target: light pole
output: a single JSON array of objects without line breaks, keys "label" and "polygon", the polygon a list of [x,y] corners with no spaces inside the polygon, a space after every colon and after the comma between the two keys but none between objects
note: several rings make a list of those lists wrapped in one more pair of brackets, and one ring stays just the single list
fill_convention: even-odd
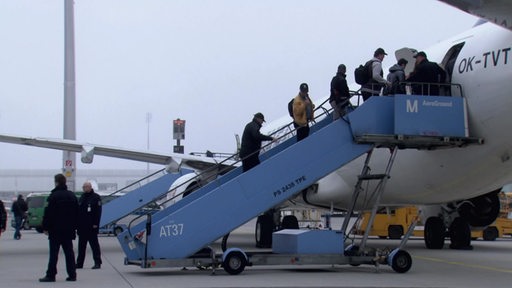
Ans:
[{"label": "light pole", "polygon": [[[150,123],[152,118],[152,114],[149,112],[146,113],[147,132],[147,149],[149,152],[150,142]],[[149,162],[147,162],[147,173],[149,176]]]}]

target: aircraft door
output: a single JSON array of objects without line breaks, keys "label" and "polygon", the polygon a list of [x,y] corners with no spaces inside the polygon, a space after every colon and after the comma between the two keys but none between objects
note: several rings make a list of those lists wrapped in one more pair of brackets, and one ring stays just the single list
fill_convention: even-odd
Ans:
[{"label": "aircraft door", "polygon": [[465,43],[466,42],[463,42],[458,44],[451,47],[446,54],[442,61],[441,65],[445,70],[447,74],[447,78],[446,79],[447,83],[450,83],[452,78],[453,70],[456,60],[461,50]]},{"label": "aircraft door", "polygon": [[415,49],[405,47],[395,51],[396,62],[397,61],[402,58],[403,58],[408,61],[408,63],[405,68],[404,71],[406,76],[410,74],[414,69],[415,64],[415,60],[414,56],[418,51]]}]

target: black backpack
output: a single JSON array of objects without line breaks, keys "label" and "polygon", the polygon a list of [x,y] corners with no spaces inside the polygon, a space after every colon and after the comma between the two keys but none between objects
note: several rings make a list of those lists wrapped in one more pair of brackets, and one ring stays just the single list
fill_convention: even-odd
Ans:
[{"label": "black backpack", "polygon": [[289,101],[288,106],[288,110],[290,117],[294,118],[293,117],[293,106],[294,98],[293,98]]},{"label": "black backpack", "polygon": [[369,60],[364,65],[359,65],[359,67],[355,69],[354,73],[355,81],[357,84],[364,85],[368,83],[371,80],[372,76],[372,65],[374,61],[373,60]]}]

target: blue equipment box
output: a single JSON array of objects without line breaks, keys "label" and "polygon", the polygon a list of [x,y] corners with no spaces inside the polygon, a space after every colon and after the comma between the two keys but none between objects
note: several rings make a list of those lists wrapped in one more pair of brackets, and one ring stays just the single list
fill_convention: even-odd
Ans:
[{"label": "blue equipment box", "polygon": [[287,229],[272,233],[272,248],[274,253],[283,254],[342,254],[344,250],[344,242],[343,235],[340,231],[326,230],[309,230]]},{"label": "blue equipment box", "polygon": [[396,95],[393,97],[372,97],[348,115],[354,136],[360,136],[370,134],[387,135],[441,136],[454,137],[468,137],[467,112],[464,98],[460,97],[428,96],[406,95]]}]

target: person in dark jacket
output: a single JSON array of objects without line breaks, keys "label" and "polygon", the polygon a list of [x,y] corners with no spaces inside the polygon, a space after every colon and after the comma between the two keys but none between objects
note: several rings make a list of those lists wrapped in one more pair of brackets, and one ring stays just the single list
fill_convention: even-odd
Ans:
[{"label": "person in dark jacket", "polygon": [[344,64],[340,64],[337,69],[337,73],[332,79],[330,86],[330,95],[329,102],[333,109],[333,120],[338,119],[345,114],[345,108],[349,105],[348,101],[350,98],[350,94],[346,79],[346,67]]},{"label": "person in dark jacket", "polygon": [[276,140],[273,137],[261,134],[259,130],[262,126],[262,123],[265,122],[263,114],[258,112],[254,116],[251,122],[248,123],[244,128],[239,156],[242,160],[243,172],[245,172],[256,166],[260,163],[259,156],[259,150],[261,149],[262,141],[272,141]]},{"label": "person in dark jacket", "polygon": [[78,234],[78,254],[76,262],[76,268],[83,268],[87,243],[90,245],[93,255],[94,265],[91,269],[100,269],[102,264],[100,248],[98,238],[99,225],[102,211],[102,205],[100,196],[96,193],[94,191],[90,182],[86,181],[83,185],[83,189],[84,193],[80,196],[79,203]]},{"label": "person in dark jacket", "polygon": [[[415,69],[407,79],[408,82],[413,82],[412,85],[413,94],[418,95],[440,95],[440,87],[435,83],[445,83],[446,77],[446,73],[437,63],[429,61],[425,52],[422,51],[417,53],[414,57],[416,60]],[[416,83],[426,83],[424,84],[413,84]]]},{"label": "person in dark jacket", "polygon": [[5,231],[7,227],[7,213],[4,204],[2,200],[0,200],[0,235],[1,237],[1,233],[5,232]]},{"label": "person in dark jacket", "polygon": [[57,273],[57,263],[59,251],[61,245],[65,255],[67,275],[66,281],[76,281],[76,266],[72,240],[76,238],[76,232],[78,221],[78,202],[75,194],[67,189],[66,180],[65,176],[61,174],[54,175],[56,187],[52,190],[50,195],[47,200],[47,206],[44,213],[42,225],[44,234],[48,235],[49,243],[49,259],[48,266],[45,277],[39,279],[40,282],[55,282],[55,277]]},{"label": "person in dark jacket", "polygon": [[404,84],[403,83],[406,79],[404,70],[408,63],[408,61],[401,57],[396,64],[389,68],[389,74],[387,75],[387,79],[391,84],[391,86],[388,86],[385,92],[386,95],[404,94],[406,93]]},{"label": "person in dark jacket", "polygon": [[15,222],[15,228],[14,239],[18,241],[21,237],[21,233],[20,232],[24,218],[28,209],[28,206],[24,199],[22,195],[18,195],[17,200],[13,202],[12,207],[11,205],[11,210],[13,214]]}]

